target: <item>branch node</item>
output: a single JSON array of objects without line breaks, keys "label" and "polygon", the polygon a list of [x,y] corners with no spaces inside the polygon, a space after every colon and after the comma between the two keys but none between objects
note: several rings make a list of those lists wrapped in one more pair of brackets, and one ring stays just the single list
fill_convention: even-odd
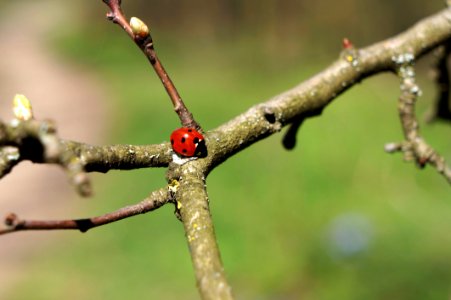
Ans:
[{"label": "branch node", "polygon": [[275,113],[267,108],[264,111],[264,116],[266,120],[267,121],[269,122],[267,123],[273,124],[277,122]]},{"label": "branch node", "polygon": [[20,222],[18,216],[14,213],[10,213],[5,216],[4,223],[7,227],[16,227]]},{"label": "branch node", "polygon": [[115,15],[112,11],[110,11],[106,13],[106,18],[110,21],[115,22],[113,23],[117,23]]},{"label": "branch node", "polygon": [[79,231],[82,233],[84,233],[88,231],[90,229],[96,226],[92,221],[91,219],[77,219],[79,220],[75,220],[75,222]]}]

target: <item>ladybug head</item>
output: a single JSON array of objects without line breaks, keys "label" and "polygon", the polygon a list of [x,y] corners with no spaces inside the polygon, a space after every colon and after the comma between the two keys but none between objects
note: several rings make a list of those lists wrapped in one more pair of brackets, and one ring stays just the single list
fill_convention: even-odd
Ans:
[{"label": "ladybug head", "polygon": [[196,148],[195,156],[202,158],[206,157],[208,153],[206,145],[204,139],[198,141]]}]

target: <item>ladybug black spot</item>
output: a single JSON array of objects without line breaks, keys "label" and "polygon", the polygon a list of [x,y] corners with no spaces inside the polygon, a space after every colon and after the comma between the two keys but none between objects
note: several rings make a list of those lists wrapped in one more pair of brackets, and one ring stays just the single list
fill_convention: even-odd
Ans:
[{"label": "ladybug black spot", "polygon": [[188,129],[188,132],[192,132],[192,129]]},{"label": "ladybug black spot", "polygon": [[175,144],[174,143],[174,140],[172,138],[171,140],[171,145]]},{"label": "ladybug black spot", "polygon": [[182,152],[185,153],[188,151],[185,149],[183,149]]},{"label": "ladybug black spot", "polygon": [[195,137],[193,141],[196,145],[197,144],[199,143],[199,138],[197,137]]},{"label": "ladybug black spot", "polygon": [[182,143],[185,143],[185,139],[186,141],[185,137],[182,137],[181,140]]}]

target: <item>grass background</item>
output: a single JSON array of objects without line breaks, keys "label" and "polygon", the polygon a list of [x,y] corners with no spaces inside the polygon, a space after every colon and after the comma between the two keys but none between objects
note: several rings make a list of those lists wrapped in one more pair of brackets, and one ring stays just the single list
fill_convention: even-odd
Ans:
[{"label": "grass background", "polygon": [[[298,133],[298,146],[291,152],[281,147],[282,134],[276,134],[236,155],[214,171],[207,180],[211,209],[225,268],[238,299],[447,299],[451,292],[451,235],[449,231],[451,216],[449,185],[431,168],[420,171],[411,164],[404,163],[400,155],[389,155],[383,152],[383,144],[403,139],[396,109],[399,90],[397,77],[385,74],[376,76],[355,86],[328,106],[320,117],[308,120]],[[38,253],[30,265],[29,275],[12,290],[8,299],[197,299],[198,295],[182,226],[173,215],[173,207],[167,206],[155,212],[96,229],[84,235],[69,232],[64,234],[61,241],[43,253]],[[287,57],[260,52],[259,41],[242,37],[233,41],[184,40],[156,31],[154,37],[159,55],[192,112],[207,130],[216,127],[255,104],[270,98],[317,73],[338,57],[339,47],[311,56]],[[118,28],[96,30],[82,26],[67,29],[50,38],[56,54],[88,67],[107,81],[114,114],[108,142],[137,144],[156,143],[166,140],[173,129],[180,126],[163,88],[142,55]],[[80,210],[83,215],[101,214],[138,201],[151,191],[164,185],[164,169],[109,173],[94,177],[96,197]],[[420,125],[427,140],[451,161],[450,126],[439,123],[431,126]],[[424,93],[418,106],[420,117],[427,110],[434,95],[433,86],[426,77],[418,76]],[[426,74],[426,66],[420,64],[418,73]]]}]

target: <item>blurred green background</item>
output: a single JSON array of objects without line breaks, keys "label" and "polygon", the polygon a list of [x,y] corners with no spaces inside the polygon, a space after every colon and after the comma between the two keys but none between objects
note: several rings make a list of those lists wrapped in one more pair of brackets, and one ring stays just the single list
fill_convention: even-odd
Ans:
[{"label": "blurred green background", "polygon": [[[241,152],[216,169],[207,180],[211,209],[225,269],[238,299],[448,299],[451,295],[451,200],[449,184],[430,167],[421,171],[402,161],[401,155],[389,155],[383,152],[383,144],[403,139],[397,113],[398,79],[391,74],[375,76],[354,87],[327,107],[321,117],[308,120],[298,133],[298,146],[291,152],[281,147],[282,134],[277,134]],[[212,129],[254,105],[290,88],[320,71],[338,57],[343,36],[350,38],[356,46],[365,46],[400,32],[421,18],[443,8],[443,1],[303,1],[287,0],[141,1],[122,0],[127,16],[138,16],[149,24],[160,57],[188,106],[205,129]],[[9,299],[198,299],[194,276],[182,226],[173,215],[173,207],[167,206],[157,211],[83,233],[69,232],[60,235],[46,251],[37,253],[29,265],[28,275],[9,291]],[[167,140],[171,131],[179,125],[164,90],[146,60],[120,29],[105,20],[106,7],[100,0],[66,4],[73,17],[57,25],[47,41],[55,55],[87,68],[107,83],[113,114],[107,143],[147,144]],[[77,217],[101,214],[139,201],[151,191],[164,185],[164,169],[109,173],[93,176],[96,195],[93,200],[81,202]],[[450,125],[443,123],[430,125],[420,124],[428,141],[451,161]],[[430,108],[436,90],[427,75],[428,61],[418,65],[418,78],[424,93],[417,107],[420,117]]]}]

